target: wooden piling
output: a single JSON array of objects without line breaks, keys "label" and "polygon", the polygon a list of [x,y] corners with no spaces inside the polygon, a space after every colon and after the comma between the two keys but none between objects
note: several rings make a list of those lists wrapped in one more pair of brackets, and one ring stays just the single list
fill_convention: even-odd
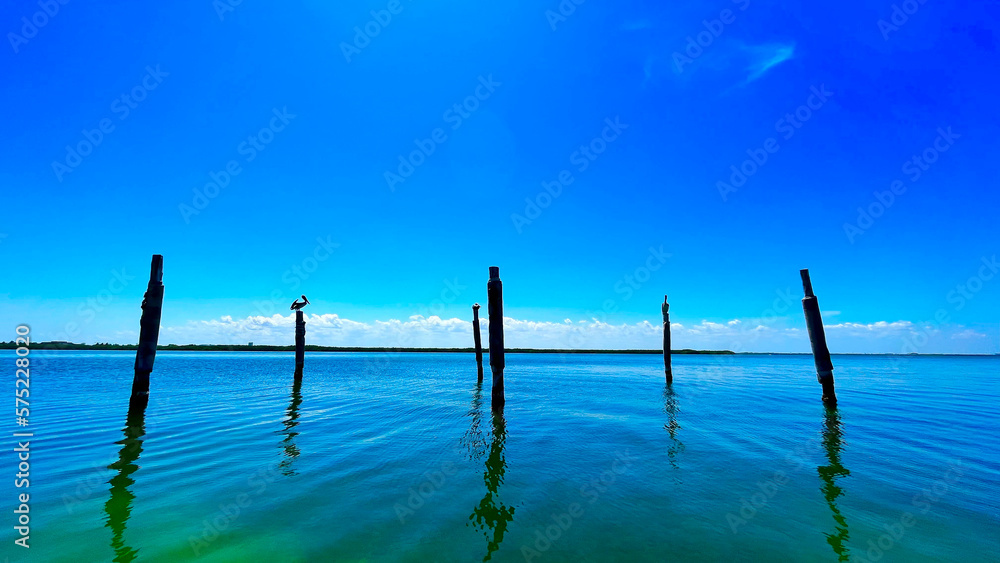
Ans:
[{"label": "wooden piling", "polygon": [[669,307],[666,294],[661,308],[663,317],[663,355],[666,380],[668,384],[672,382],[671,348],[670,324],[668,311]]},{"label": "wooden piling", "polygon": [[295,379],[300,380],[303,376],[305,336],[306,332],[304,316],[302,310],[296,310],[296,317],[295,340]]},{"label": "wooden piling", "polygon": [[148,398],[150,383],[150,376],[154,363],[158,340],[164,290],[162,282],[163,268],[163,255],[152,255],[150,277],[141,307],[142,311],[140,322],[140,335],[134,368],[135,372],[132,389],[132,399],[129,403],[143,402]]},{"label": "wooden piling", "polygon": [[477,303],[472,306],[474,319],[473,320],[474,341],[475,349],[475,354],[478,372],[478,381],[480,384],[483,380],[483,358],[481,340],[481,336],[479,314],[480,305]]},{"label": "wooden piling", "polygon": [[822,385],[822,399],[825,404],[836,404],[837,399],[835,394],[832,362],[825,338],[825,332],[817,299],[813,292],[808,269],[800,270],[805,296],[802,301],[809,336],[819,383]]},{"label": "wooden piling", "polygon": [[499,267],[489,267],[490,276],[487,286],[489,326],[489,351],[491,371],[493,375],[492,394],[492,409],[497,410],[502,410],[505,404],[503,372],[505,366],[504,355],[502,284],[499,275]]}]

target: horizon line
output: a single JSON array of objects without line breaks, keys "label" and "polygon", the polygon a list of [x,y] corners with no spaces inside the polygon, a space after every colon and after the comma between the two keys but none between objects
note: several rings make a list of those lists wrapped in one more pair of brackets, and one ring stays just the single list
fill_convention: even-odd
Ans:
[{"label": "horizon line", "polygon": [[[295,345],[205,344],[159,344],[156,351],[235,352],[294,352]],[[386,347],[305,345],[305,350],[311,352],[349,352],[438,353],[474,353],[475,349],[470,347]],[[84,350],[107,351],[133,351],[138,349],[138,344],[96,343],[92,344],[63,341],[41,341],[29,346],[29,349],[52,351],[77,351]],[[572,349],[550,348],[505,348],[504,353],[603,354],[663,354],[663,349]],[[686,348],[671,350],[671,354],[686,355],[765,355],[812,356],[812,352],[736,352],[729,350],[704,350]],[[942,356],[987,357],[1000,356],[1000,353],[899,353],[881,352],[875,353],[853,352],[830,352],[835,356]],[[19,346],[13,341],[0,341],[0,350],[11,350]],[[489,353],[489,347],[484,347],[482,353]]]}]

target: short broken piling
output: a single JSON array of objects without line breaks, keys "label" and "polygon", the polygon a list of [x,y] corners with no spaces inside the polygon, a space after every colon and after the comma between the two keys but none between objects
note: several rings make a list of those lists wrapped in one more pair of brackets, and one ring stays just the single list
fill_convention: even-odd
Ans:
[{"label": "short broken piling", "polygon": [[472,306],[473,312],[473,326],[474,338],[475,354],[478,372],[478,381],[480,384],[483,380],[483,372],[481,336],[480,328],[479,313],[480,305],[477,303]]},{"label": "short broken piling", "polygon": [[666,380],[667,384],[672,382],[671,351],[671,347],[670,324],[668,311],[669,307],[667,300],[666,294],[662,305],[663,325],[663,355]]},{"label": "short broken piling", "polygon": [[489,339],[489,348],[490,364],[493,376],[492,393],[492,409],[497,410],[502,410],[505,404],[503,374],[504,366],[503,306],[502,299],[502,283],[500,279],[498,267],[489,267],[490,276],[487,286],[488,301]]},{"label": "short broken piling", "polygon": [[818,380],[822,386],[822,399],[824,403],[832,405],[837,401],[834,388],[833,367],[825,336],[825,332],[817,299],[813,292],[808,269],[800,270],[805,296],[802,301],[810,341],[817,373]]},{"label": "short broken piling", "polygon": [[132,398],[130,402],[147,400],[150,386],[150,376],[154,363],[158,340],[164,290],[162,282],[163,268],[163,255],[152,255],[150,277],[141,307],[142,311],[140,322],[140,335],[134,368],[135,372],[132,389]]},{"label": "short broken piling", "polygon": [[302,310],[296,310],[296,317],[295,340],[295,372],[294,376],[296,380],[301,379],[303,374],[305,337],[306,332],[304,316]]}]

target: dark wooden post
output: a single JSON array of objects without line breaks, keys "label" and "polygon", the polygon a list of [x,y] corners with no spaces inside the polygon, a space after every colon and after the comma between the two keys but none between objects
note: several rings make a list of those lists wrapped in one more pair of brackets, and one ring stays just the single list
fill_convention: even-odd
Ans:
[{"label": "dark wooden post", "polygon": [[164,287],[162,283],[163,267],[163,255],[152,255],[150,277],[141,307],[140,334],[134,369],[135,370],[132,391],[132,400],[144,400],[148,398],[150,383],[150,376],[154,363],[158,340],[158,334],[160,325]]},{"label": "dark wooden post", "polygon": [[503,372],[505,366],[504,355],[502,284],[499,275],[499,267],[489,267],[490,277],[487,285],[489,326],[489,350],[490,364],[493,376],[492,393],[492,409],[502,410],[505,404]]},{"label": "dark wooden post", "polygon": [[475,354],[478,371],[478,381],[480,384],[483,380],[483,372],[481,336],[479,314],[480,305],[477,303],[472,306],[474,316],[473,323]]},{"label": "dark wooden post", "polygon": [[837,401],[834,388],[833,367],[825,336],[825,332],[817,299],[813,292],[808,269],[800,270],[805,296],[802,301],[810,341],[817,373],[818,380],[822,386],[822,399],[824,403],[833,404]]},{"label": "dark wooden post", "polygon": [[661,308],[663,317],[663,355],[665,370],[666,382],[671,384],[672,380],[671,351],[671,347],[670,324],[668,311],[669,307],[666,294]]},{"label": "dark wooden post", "polygon": [[305,337],[306,332],[304,316],[302,310],[296,310],[296,317],[295,340],[295,379],[301,379],[303,373]]}]

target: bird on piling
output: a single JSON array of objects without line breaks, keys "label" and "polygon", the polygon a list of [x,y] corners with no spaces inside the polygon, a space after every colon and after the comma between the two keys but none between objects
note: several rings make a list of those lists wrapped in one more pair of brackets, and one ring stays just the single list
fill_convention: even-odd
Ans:
[{"label": "bird on piling", "polygon": [[301,295],[303,302],[299,302],[297,298],[291,305],[290,310],[296,310],[296,311],[301,309],[305,306],[310,303],[305,295]]}]

